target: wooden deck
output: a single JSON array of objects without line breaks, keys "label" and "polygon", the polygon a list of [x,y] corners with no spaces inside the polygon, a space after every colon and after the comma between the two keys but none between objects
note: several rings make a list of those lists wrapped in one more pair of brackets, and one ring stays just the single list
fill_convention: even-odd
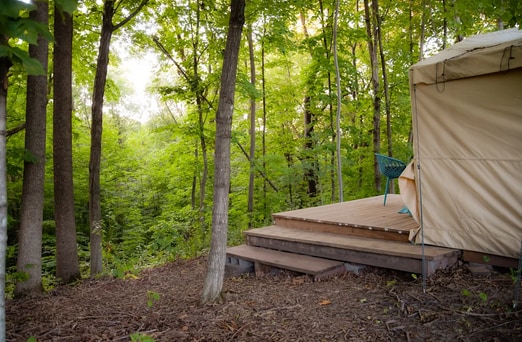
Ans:
[{"label": "wooden deck", "polygon": [[388,195],[387,205],[383,207],[383,196],[374,197],[334,204],[273,214],[274,225],[245,231],[246,245],[232,247],[227,250],[227,267],[238,265],[245,260],[252,263],[245,271],[254,267],[258,275],[267,267],[277,267],[312,275],[315,280],[339,270],[339,262],[381,267],[416,273],[421,273],[424,265],[428,275],[432,274],[438,269],[447,267],[457,262],[462,251],[452,249],[430,246],[421,247],[410,243],[408,239],[410,230],[417,228],[417,224],[410,215],[398,213],[404,206],[400,195]]},{"label": "wooden deck", "polygon": [[414,229],[419,226],[411,216],[398,213],[404,206],[401,196],[390,194],[387,199],[387,205],[383,206],[383,196],[379,196],[333,204],[279,213],[272,215],[275,225],[329,233],[360,236],[407,242],[410,230]]}]

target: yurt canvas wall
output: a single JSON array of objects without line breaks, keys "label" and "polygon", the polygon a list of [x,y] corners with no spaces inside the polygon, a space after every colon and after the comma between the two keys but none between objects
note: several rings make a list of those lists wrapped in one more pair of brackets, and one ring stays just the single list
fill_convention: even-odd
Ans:
[{"label": "yurt canvas wall", "polygon": [[419,230],[413,240],[428,244],[518,258],[522,239],[522,31],[512,29],[470,37],[436,55],[414,65],[410,69],[410,80],[414,142],[414,166],[409,170],[414,180],[414,194],[403,196],[423,230],[423,235]]}]

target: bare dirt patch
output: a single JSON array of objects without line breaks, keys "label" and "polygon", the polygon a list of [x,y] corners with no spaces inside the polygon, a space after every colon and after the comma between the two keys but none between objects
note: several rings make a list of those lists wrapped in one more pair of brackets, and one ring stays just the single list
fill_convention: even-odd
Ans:
[{"label": "bare dirt patch", "polygon": [[44,296],[7,301],[7,341],[25,341],[32,336],[41,341],[163,341],[522,341],[522,311],[513,311],[514,287],[510,274],[493,272],[489,277],[474,277],[462,266],[438,272],[427,281],[424,293],[422,281],[406,273],[367,267],[360,275],[347,274],[319,282],[311,282],[308,277],[283,272],[276,275],[257,278],[253,276],[227,277],[224,286],[224,303],[201,306],[199,302],[206,270],[206,257],[179,261],[144,271],[135,279],[112,279],[86,280],[76,286],[61,286]]}]

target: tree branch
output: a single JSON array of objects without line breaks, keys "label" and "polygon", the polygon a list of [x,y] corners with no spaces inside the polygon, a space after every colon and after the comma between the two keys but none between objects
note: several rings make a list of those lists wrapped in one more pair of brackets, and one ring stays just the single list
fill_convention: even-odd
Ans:
[{"label": "tree branch", "polygon": [[183,68],[174,58],[167,50],[160,41],[158,37],[154,36],[153,40],[161,51],[174,63],[178,70],[183,76],[189,84],[191,82],[190,78]]},{"label": "tree branch", "polygon": [[[256,168],[256,170],[268,183],[272,188],[274,191],[279,192],[278,188],[274,185],[262,171]],[[243,153],[249,162],[251,162],[251,160],[247,152],[239,142],[239,141],[236,140],[235,142]]]},{"label": "tree branch", "polygon": [[112,32],[113,31],[114,32],[126,24],[135,17],[148,2],[148,0],[142,0],[141,2],[136,9],[132,12],[131,12],[129,16],[128,16],[124,19],[118,24],[113,26]]},{"label": "tree branch", "polygon": [[18,126],[7,130],[6,133],[6,138],[9,138],[10,136],[15,134],[25,129],[26,127],[26,123],[24,123]]},{"label": "tree branch", "polygon": [[[159,40],[159,38],[155,36],[154,35],[153,40],[161,51],[166,55],[168,59],[169,59],[174,63],[178,70],[182,75],[184,77],[188,84],[192,84],[193,82],[191,78],[186,72],[183,68],[168,51]],[[203,93],[200,94],[202,98],[212,110],[213,106],[211,102]]]}]

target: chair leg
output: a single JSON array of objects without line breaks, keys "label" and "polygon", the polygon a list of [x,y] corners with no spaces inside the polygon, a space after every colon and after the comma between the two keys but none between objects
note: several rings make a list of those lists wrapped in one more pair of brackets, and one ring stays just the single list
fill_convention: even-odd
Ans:
[{"label": "chair leg", "polygon": [[384,199],[384,205],[385,207],[386,203],[388,191],[390,178],[387,177],[386,180],[385,194]]}]

